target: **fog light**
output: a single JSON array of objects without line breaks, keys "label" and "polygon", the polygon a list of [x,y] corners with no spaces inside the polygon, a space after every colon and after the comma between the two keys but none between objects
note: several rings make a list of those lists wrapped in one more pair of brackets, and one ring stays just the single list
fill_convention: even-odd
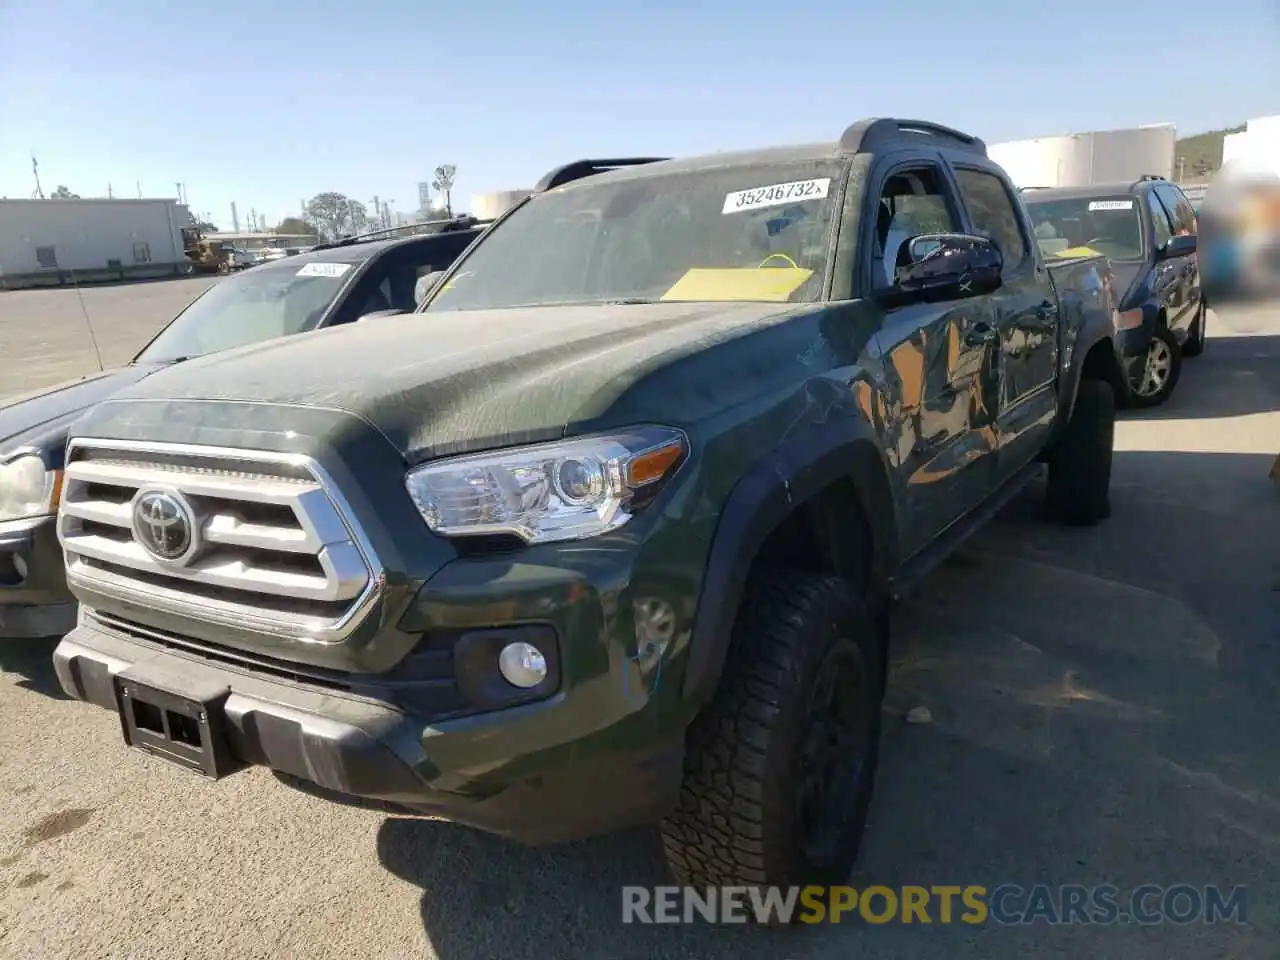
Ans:
[{"label": "fog light", "polygon": [[533,688],[547,677],[547,665],[545,657],[537,647],[525,642],[514,642],[505,646],[501,651],[498,658],[499,669],[503,677],[514,686],[521,688]]}]

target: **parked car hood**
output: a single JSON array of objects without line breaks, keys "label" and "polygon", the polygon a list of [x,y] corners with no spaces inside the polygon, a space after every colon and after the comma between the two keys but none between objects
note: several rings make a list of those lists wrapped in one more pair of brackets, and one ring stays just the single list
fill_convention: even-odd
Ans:
[{"label": "parked car hood", "polygon": [[[163,371],[119,393],[95,418],[94,433],[110,428],[111,410],[134,401],[221,401],[323,408],[351,413],[383,434],[409,463],[451,452],[559,437],[574,424],[598,427],[636,415],[694,419],[732,401],[742,389],[763,389],[777,358],[763,366],[759,351],[731,351],[714,378],[669,378],[631,405],[627,394],[644,390],[646,376],[687,356],[772,327],[797,313],[822,311],[816,304],[701,302],[521,308],[477,311],[428,311],[384,324],[352,324],[184,362],[181,371]],[[181,418],[200,417],[194,410],[184,409]]]},{"label": "parked car hood", "polygon": [[100,403],[119,390],[137,382],[161,367],[153,364],[137,364],[95,374],[0,401],[0,454],[21,446],[34,446],[44,449],[64,444],[66,428],[86,409]]}]

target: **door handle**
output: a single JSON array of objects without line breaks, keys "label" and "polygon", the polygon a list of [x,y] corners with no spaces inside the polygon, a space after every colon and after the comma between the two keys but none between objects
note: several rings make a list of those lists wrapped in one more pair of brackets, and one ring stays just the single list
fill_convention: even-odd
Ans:
[{"label": "door handle", "polygon": [[982,347],[994,343],[998,338],[998,331],[990,325],[985,323],[977,323],[964,334],[964,340],[967,345],[974,347]]}]

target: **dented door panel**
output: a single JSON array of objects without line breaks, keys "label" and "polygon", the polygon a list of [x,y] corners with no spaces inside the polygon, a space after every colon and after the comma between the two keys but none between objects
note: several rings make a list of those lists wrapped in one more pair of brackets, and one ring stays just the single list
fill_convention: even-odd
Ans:
[{"label": "dented door panel", "polygon": [[998,382],[994,364],[999,344],[988,299],[976,298],[949,304],[921,304],[889,312],[878,336],[894,401],[888,419],[892,455],[906,494],[907,517],[905,554],[913,553],[949,524],[980,501],[994,483],[996,442],[994,426],[999,401]]}]

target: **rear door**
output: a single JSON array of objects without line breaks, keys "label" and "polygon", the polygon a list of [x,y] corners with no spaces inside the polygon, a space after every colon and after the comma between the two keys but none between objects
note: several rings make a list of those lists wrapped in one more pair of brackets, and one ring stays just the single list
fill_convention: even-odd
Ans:
[{"label": "rear door", "polygon": [[1052,429],[1057,407],[1056,377],[1058,366],[1058,305],[1042,261],[1038,258],[1020,201],[1005,178],[989,169],[956,161],[953,171],[969,222],[967,230],[995,241],[1003,255],[1002,286],[990,297],[999,338],[998,355],[1000,390],[996,418],[1000,454],[998,471],[1001,482],[1020,470],[1043,446],[1047,433]]},{"label": "rear door", "polygon": [[[877,338],[893,400],[890,457],[898,472],[906,500],[905,555],[912,555],[960,516],[980,502],[993,485],[996,447],[992,411],[997,392],[992,379],[995,335],[990,299],[979,296],[941,303],[918,303],[886,310]],[[872,171],[871,182],[879,185],[868,192],[869,209],[864,211],[861,247],[872,255],[863,257],[863,289],[875,291],[891,285],[898,255],[907,238],[924,233],[961,232],[964,223],[954,191],[937,154],[922,152],[889,156]]]}]

